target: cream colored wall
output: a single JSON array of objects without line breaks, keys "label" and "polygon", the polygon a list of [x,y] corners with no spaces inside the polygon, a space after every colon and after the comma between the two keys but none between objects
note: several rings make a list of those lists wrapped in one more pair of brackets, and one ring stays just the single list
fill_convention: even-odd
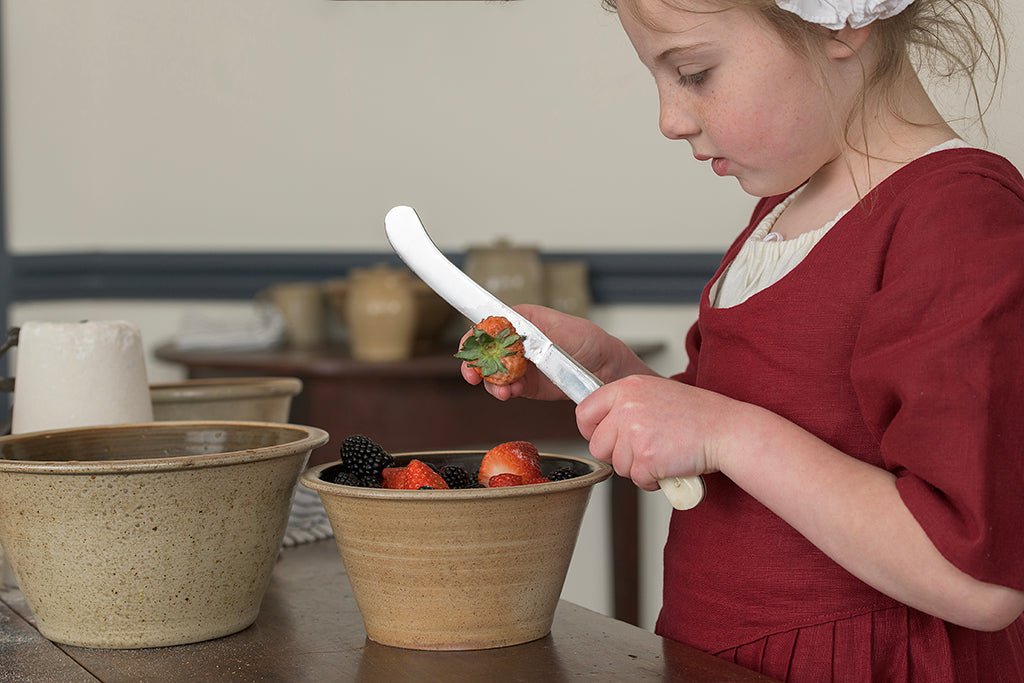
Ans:
[{"label": "cream colored wall", "polygon": [[[616,22],[595,0],[518,0],[514,2],[419,2],[298,0],[95,0],[3,0],[7,247],[16,254],[59,251],[246,251],[387,251],[381,223],[386,210],[399,202],[417,206],[438,245],[451,250],[509,235],[549,250],[718,250],[729,242],[753,204],[731,180],[718,179],[707,166],[693,162],[688,145],[666,142],[658,133],[655,90]],[[230,311],[244,304],[225,302],[79,301],[17,304],[11,321],[127,318],[139,323],[149,348],[173,336],[184,310]],[[665,341],[669,349],[653,362],[664,373],[679,369],[683,362],[681,336],[694,314],[687,306],[611,306],[598,308],[593,317],[627,339]],[[564,596],[599,611],[610,612],[606,492],[598,490],[587,517]],[[1024,106],[1024,57],[1012,49],[1006,91],[988,119],[991,146],[1024,168],[1024,137],[1019,122]],[[669,506],[654,493],[643,497],[643,623],[651,627],[660,601],[660,552]],[[180,369],[149,358],[151,381],[179,378]],[[1021,26],[1024,8],[1005,3],[1011,30]]]},{"label": "cream colored wall", "polygon": [[[97,0],[3,0],[9,247],[18,252],[54,250],[387,249],[381,226],[385,210],[400,202],[417,206],[439,246],[452,248],[510,233],[549,249],[719,248],[727,243],[753,202],[732,181],[716,178],[706,164],[693,163],[688,145],[668,143],[658,134],[656,91],[613,16],[599,8],[599,0],[548,0],[419,2],[298,0]],[[990,118],[993,145],[1024,166],[1022,56],[1013,50],[1006,99]],[[1018,3],[1006,3],[1010,21],[1018,25],[1024,11]]]},{"label": "cream colored wall", "polygon": [[[729,227],[742,219],[750,203],[733,183],[719,183],[708,168],[692,163],[687,147],[666,145],[658,133],[655,90],[613,15],[600,9],[598,0],[518,0],[514,2],[377,2],[313,0],[101,0],[80,4],[59,0],[6,0],[3,7],[8,126],[10,246],[17,251],[96,249],[354,249],[386,249],[382,216],[395,203],[416,205],[440,247],[451,248],[510,234],[550,249],[650,249],[679,244],[714,248],[726,242]],[[698,189],[679,202],[687,185]]]}]

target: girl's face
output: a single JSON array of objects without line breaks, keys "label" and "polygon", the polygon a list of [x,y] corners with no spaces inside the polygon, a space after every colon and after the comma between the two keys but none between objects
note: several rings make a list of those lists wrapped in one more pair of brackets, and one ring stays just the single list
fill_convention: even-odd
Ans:
[{"label": "girl's face", "polygon": [[[660,129],[668,139],[688,141],[697,160],[710,162],[715,174],[736,177],[744,190],[755,196],[771,196],[792,190],[841,153],[835,135],[835,119],[830,116],[822,91],[807,60],[788,48],[760,16],[741,8],[719,11],[710,0],[690,0],[685,4],[695,12],[670,7],[662,0],[619,0],[618,16],[638,55],[655,77],[660,103]],[[641,21],[633,11],[639,8]]]}]

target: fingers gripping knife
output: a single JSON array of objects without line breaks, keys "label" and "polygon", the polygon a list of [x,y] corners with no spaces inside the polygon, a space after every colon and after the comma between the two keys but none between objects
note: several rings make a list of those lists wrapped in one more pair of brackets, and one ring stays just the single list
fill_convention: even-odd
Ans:
[{"label": "fingers gripping knife", "polygon": [[[603,383],[545,336],[535,325],[491,294],[450,262],[437,248],[427,234],[416,212],[408,206],[398,206],[388,212],[385,219],[386,232],[393,249],[411,269],[442,298],[472,321],[477,322],[489,316],[499,315],[508,319],[523,338],[526,357],[573,401],[579,403]],[[683,511],[696,506],[703,498],[705,490],[701,477],[660,479],[659,484],[674,507]]]}]

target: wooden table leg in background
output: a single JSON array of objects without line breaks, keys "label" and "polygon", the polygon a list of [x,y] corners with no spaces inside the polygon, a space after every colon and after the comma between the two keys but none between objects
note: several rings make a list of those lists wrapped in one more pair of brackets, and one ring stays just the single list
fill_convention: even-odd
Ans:
[{"label": "wooden table leg in background", "polygon": [[631,480],[613,475],[611,482],[611,526],[613,562],[613,572],[614,618],[635,625],[639,625],[639,508],[638,489]]}]

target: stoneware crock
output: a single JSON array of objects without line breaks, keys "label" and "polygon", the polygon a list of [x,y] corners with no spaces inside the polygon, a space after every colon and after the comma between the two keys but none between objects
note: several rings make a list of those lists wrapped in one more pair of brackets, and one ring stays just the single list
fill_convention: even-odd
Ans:
[{"label": "stoneware crock", "polygon": [[[454,309],[425,283],[418,278],[411,276],[408,283],[414,297],[415,321],[413,354],[416,347],[432,349],[443,342],[442,338],[447,331],[447,326],[455,319]],[[338,322],[347,329],[349,323],[347,308],[348,294],[350,287],[350,279],[335,279],[324,282],[324,289],[330,308]]]},{"label": "stoneware crock", "polygon": [[414,347],[417,319],[416,297],[413,291],[413,277],[409,271],[380,265],[369,268],[353,268],[349,278],[350,282],[344,302],[344,322],[349,331],[352,356],[359,361],[378,362],[400,361],[411,357]]},{"label": "stoneware crock", "polygon": [[177,382],[157,383],[150,384],[150,394],[155,421],[204,420],[232,420],[278,422],[288,422],[292,399],[301,392],[303,387],[301,380],[291,377],[240,377],[234,378],[189,379]]},{"label": "stoneware crock", "polygon": [[[438,490],[385,490],[340,485],[329,482],[340,462],[328,463],[307,470],[302,477],[303,485],[318,491],[334,531],[336,542],[369,638],[384,645],[423,650],[472,650],[509,646],[541,638],[548,634],[593,485],[610,478],[612,469],[604,463],[574,457],[542,454],[542,471],[546,473],[568,465],[582,476],[562,481],[492,489]],[[473,473],[484,453],[461,451],[395,455],[400,465],[415,457],[431,464],[460,464]]]},{"label": "stoneware crock", "polygon": [[43,431],[0,438],[0,538],[26,602],[42,635],[56,642],[92,648],[143,648],[196,642],[236,633],[254,622],[281,545],[296,484],[312,450],[328,441],[328,433],[312,427],[258,422],[155,422],[151,423]]}]

